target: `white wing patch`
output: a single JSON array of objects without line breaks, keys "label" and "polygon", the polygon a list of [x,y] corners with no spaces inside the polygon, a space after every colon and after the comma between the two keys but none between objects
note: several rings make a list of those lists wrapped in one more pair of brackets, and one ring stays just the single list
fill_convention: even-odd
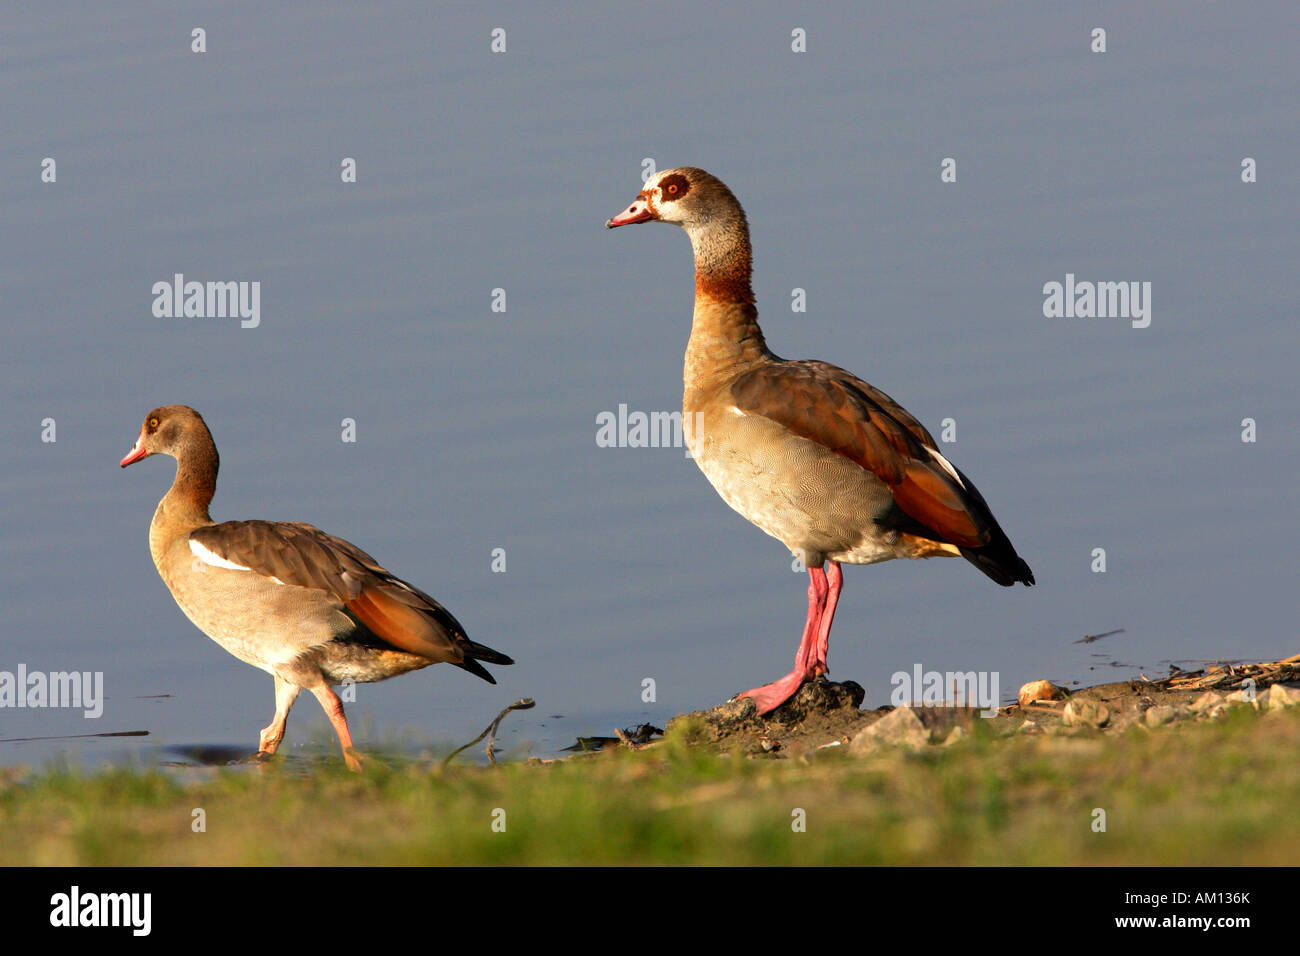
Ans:
[{"label": "white wing patch", "polygon": [[[252,569],[228,560],[218,555],[195,540],[191,538],[188,543],[191,551],[197,560],[209,566],[231,570],[246,571],[251,571]],[[281,580],[273,576],[266,576],[270,580],[277,584],[284,585]]]},{"label": "white wing patch", "polygon": [[189,544],[190,550],[195,557],[205,564],[215,567],[234,570],[250,571],[251,569],[225,559],[208,549],[197,541],[190,539]]},{"label": "white wing patch", "polygon": [[957,481],[958,485],[964,489],[966,487],[964,482],[954,467],[938,451],[927,447],[927,449],[935,460]]}]

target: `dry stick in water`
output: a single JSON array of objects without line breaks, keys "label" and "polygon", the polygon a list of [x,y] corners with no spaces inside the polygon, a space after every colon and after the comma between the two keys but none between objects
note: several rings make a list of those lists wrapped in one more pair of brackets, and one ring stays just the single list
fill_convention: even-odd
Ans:
[{"label": "dry stick in water", "polygon": [[1125,633],[1125,629],[1121,628],[1102,633],[1086,635],[1082,638],[1073,642],[1077,644],[1082,643],[1091,643],[1106,637],[1118,634]]},{"label": "dry stick in water", "polygon": [[102,738],[136,736],[149,736],[149,730],[136,730],[134,731],[106,732],[79,734],[72,734],[18,738],[0,738],[0,743],[71,739],[80,738]]},{"label": "dry stick in water", "polygon": [[485,751],[491,763],[495,763],[494,746],[496,730],[503,719],[509,712],[516,710],[531,709],[536,705],[533,698],[522,698],[501,711],[488,727],[473,740],[455,750],[444,759],[442,766],[446,767],[456,755],[477,743],[487,735],[492,734]]}]

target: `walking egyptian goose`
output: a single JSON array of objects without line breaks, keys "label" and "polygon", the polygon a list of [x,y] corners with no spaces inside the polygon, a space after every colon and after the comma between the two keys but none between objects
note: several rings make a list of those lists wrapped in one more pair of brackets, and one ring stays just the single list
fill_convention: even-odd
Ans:
[{"label": "walking egyptian goose", "polygon": [[695,312],[684,364],[683,430],[692,456],[726,503],[799,556],[810,575],[807,617],[791,674],[737,696],[752,698],[760,715],[777,708],[807,680],[825,675],[829,633],[842,585],[840,563],[867,564],[893,559],[962,555],[1000,585],[1034,584],[1033,573],[1016,552],[975,486],[940,453],[930,433],[892,398],[844,370],[824,362],[782,360],[768,349],[759,326],[751,281],[751,248],[747,219],[739,202],[721,181],[701,169],[686,167],[662,171],[650,178],[627,210],[605,222],[608,228],[653,221],[679,224],[691,238],[695,262]]},{"label": "walking egyptian goose", "polygon": [[510,665],[513,659],[468,639],[460,623],[433,598],[390,573],[360,548],[305,523],[251,520],[214,523],[207,512],[215,491],[219,459],[210,431],[197,410],[175,404],[150,411],[130,452],[119,462],[123,468],[157,452],[172,456],[178,463],[174,483],[158,505],[150,527],[149,542],[154,564],[182,611],[200,629],[236,657],[274,676],[276,708],[272,723],[261,731],[258,756],[274,754],[284,735],[288,713],[301,688],[317,697],[337,734],[349,769],[360,769],[341,702],[330,686],[346,681],[373,682],[440,662],[452,663],[493,684],[495,680],[479,662]]}]

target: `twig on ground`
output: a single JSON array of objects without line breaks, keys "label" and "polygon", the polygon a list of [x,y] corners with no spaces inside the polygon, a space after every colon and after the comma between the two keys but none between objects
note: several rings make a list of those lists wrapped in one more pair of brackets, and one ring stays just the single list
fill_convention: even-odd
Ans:
[{"label": "twig on ground", "polygon": [[1147,682],[1160,689],[1185,690],[1234,689],[1241,687],[1247,679],[1253,681],[1255,686],[1261,688],[1276,683],[1300,680],[1300,654],[1279,661],[1244,664],[1227,663],[1213,666],[1203,670],[1182,671],[1172,666],[1170,676]]},{"label": "twig on ground", "polygon": [[477,743],[485,737],[491,735],[485,751],[491,763],[495,763],[495,735],[499,725],[505,716],[512,711],[534,708],[535,704],[534,698],[522,698],[502,710],[487,728],[473,740],[451,752],[444,760],[442,766],[446,767],[455,756]]}]

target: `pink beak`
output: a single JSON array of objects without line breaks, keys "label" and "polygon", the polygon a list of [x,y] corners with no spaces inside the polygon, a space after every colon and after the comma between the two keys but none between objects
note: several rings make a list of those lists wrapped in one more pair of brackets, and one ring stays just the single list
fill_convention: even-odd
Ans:
[{"label": "pink beak", "polygon": [[640,196],[622,213],[606,221],[605,228],[614,228],[619,226],[649,221],[655,218],[646,200]]},{"label": "pink beak", "polygon": [[121,461],[120,466],[125,467],[152,454],[143,447],[143,433],[133,447]]}]

